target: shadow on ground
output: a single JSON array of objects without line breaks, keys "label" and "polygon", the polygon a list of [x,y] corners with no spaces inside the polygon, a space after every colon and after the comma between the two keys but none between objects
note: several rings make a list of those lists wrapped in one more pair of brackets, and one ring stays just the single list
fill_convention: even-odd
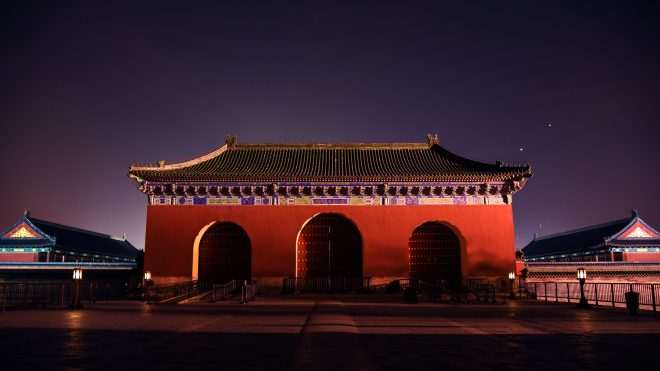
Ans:
[{"label": "shadow on ground", "polygon": [[[227,333],[81,330],[14,328],[3,328],[0,344],[4,370],[104,369],[141,370],[152,369],[281,370],[286,369],[291,350],[296,338],[296,334],[259,334]],[[378,335],[357,335],[366,345],[376,366],[383,370],[435,370],[542,369],[654,369],[657,359],[655,351],[660,337],[655,334],[619,335],[613,334],[555,335]],[[332,334],[313,334],[332,347],[342,337],[352,335]],[[350,364],[350,360],[341,360],[344,354],[336,354],[337,359]]]}]

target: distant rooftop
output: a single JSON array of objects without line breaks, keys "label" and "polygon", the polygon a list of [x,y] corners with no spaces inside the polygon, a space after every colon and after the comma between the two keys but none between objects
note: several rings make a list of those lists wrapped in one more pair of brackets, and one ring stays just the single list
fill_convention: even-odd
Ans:
[{"label": "distant rooftop", "polygon": [[577,229],[541,237],[536,237],[522,250],[526,258],[554,255],[565,254],[608,246],[660,246],[660,240],[655,230],[638,217],[637,212],[633,210],[632,216],[622,219],[587,227]]},{"label": "distant rooftop", "polygon": [[135,259],[139,251],[123,237],[119,238],[104,234],[30,217],[28,211],[20,220],[8,229],[0,234],[0,246],[7,252],[17,251],[22,252],[47,252],[54,249],[83,254],[103,256],[109,256],[114,258]]}]

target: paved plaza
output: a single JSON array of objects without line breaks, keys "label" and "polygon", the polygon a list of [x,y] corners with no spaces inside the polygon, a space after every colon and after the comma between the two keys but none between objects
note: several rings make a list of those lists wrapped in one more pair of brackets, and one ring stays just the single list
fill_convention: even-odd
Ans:
[{"label": "paved plaza", "polygon": [[656,350],[660,340],[660,321],[651,311],[632,316],[621,310],[602,308],[578,311],[573,305],[526,301],[502,303],[437,303],[403,304],[398,302],[399,296],[300,296],[268,296],[241,306],[237,301],[151,306],[138,302],[103,302],[88,305],[82,310],[37,309],[0,312],[0,354],[4,370],[59,369],[122,369],[312,370],[317,371],[432,369],[565,369],[658,369]]}]

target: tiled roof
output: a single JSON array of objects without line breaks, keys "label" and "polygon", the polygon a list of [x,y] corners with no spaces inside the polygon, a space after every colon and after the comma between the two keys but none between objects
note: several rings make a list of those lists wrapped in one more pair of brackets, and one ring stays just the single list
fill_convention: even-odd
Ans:
[{"label": "tiled roof", "polygon": [[459,156],[436,144],[431,146],[424,144],[359,144],[314,144],[306,145],[292,144],[272,145],[244,144],[225,146],[209,154],[187,162],[169,165],[147,167],[131,166],[129,175],[142,180],[161,182],[381,182],[444,182],[451,181],[474,182],[503,181],[510,180],[519,181],[532,176],[530,165],[505,165],[500,163],[492,164],[475,161]]},{"label": "tiled roof", "polygon": [[532,241],[522,250],[526,258],[530,258],[583,251],[603,246],[605,239],[615,235],[628,225],[636,217],[632,217],[611,222],[552,235],[536,238]]},{"label": "tiled roof", "polygon": [[56,242],[55,249],[84,253],[123,258],[134,259],[139,251],[126,240],[114,238],[108,235],[76,228],[38,219],[30,218],[31,222],[42,231],[55,238]]}]

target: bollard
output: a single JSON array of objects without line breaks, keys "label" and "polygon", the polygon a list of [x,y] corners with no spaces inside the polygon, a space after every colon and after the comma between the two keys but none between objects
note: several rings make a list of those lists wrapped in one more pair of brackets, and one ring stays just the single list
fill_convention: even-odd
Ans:
[{"label": "bollard", "polygon": [[626,307],[631,315],[637,314],[639,306],[639,293],[633,291],[632,286],[631,284],[630,291],[625,293]]},{"label": "bollard", "polygon": [[406,287],[404,290],[404,303],[409,304],[415,304],[418,302],[417,299],[417,293],[415,289],[411,287]]}]

